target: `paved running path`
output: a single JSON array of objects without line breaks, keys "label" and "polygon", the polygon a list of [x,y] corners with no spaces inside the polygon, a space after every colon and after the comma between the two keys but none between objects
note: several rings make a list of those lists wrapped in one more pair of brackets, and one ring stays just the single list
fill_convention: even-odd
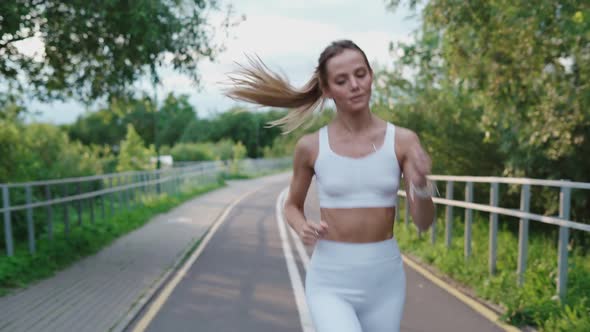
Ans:
[{"label": "paved running path", "polygon": [[[278,195],[289,183],[285,181],[270,184],[243,200],[232,210],[184,277],[150,321],[146,331],[314,331],[302,326],[300,315],[287,266],[275,211]],[[494,332],[502,330],[469,307],[407,266],[407,301],[401,330],[406,332],[453,331],[471,331]],[[298,242],[287,230],[289,247],[293,250],[290,254],[295,258],[299,280],[305,281],[305,263],[314,248],[304,248],[302,257],[296,250]],[[315,190],[312,186],[306,204],[306,215],[317,220],[319,212]],[[132,325],[128,331],[136,331]]]}]

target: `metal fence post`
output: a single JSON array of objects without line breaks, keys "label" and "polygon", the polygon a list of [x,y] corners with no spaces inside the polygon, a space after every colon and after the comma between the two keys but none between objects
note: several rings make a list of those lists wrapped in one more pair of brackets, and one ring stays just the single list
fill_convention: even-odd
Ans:
[{"label": "metal fence post", "polygon": [[[110,213],[111,216],[113,216],[115,212],[114,201],[114,195],[113,191],[108,193],[109,197]],[[108,189],[111,190],[112,190],[113,186],[113,178],[112,175],[109,179]]]},{"label": "metal fence post", "polygon": [[[447,204],[446,209],[446,214],[445,237],[445,243],[447,248],[450,248],[452,243],[452,235],[453,213],[453,208]],[[453,181],[447,181],[446,186],[446,199],[453,200]]]},{"label": "metal fence post", "polygon": [[90,211],[90,218],[91,224],[93,224],[95,223],[94,206],[94,196],[93,196],[88,199]]},{"label": "metal fence post", "polygon": [[[69,212],[69,202],[65,202],[63,203],[64,209],[64,231],[67,236],[70,232]],[[68,197],[68,186],[66,183],[64,186],[64,193],[63,197]]]},{"label": "metal fence post", "polygon": [[[489,236],[489,271],[492,275],[496,272],[497,250],[497,239],[498,221],[498,217],[497,213],[490,213]],[[499,183],[492,183],[490,193],[490,205],[497,208],[499,199]]]},{"label": "metal fence post", "polygon": [[434,207],[433,222],[431,228],[431,244],[433,244],[434,245],[436,241],[437,223],[437,205],[433,203]]},{"label": "metal fence post", "polygon": [[124,188],[123,191],[124,202],[125,206],[125,210],[129,210],[130,208],[130,204],[131,198],[130,194],[131,194],[130,190],[127,186],[129,185],[129,175],[125,175],[124,177],[123,175],[123,186],[124,186],[128,188]]},{"label": "metal fence post", "polygon": [[133,192],[133,196],[135,204],[139,203],[141,200],[141,174],[140,172],[136,172],[132,177],[133,180],[132,180],[134,187],[132,188]]},{"label": "metal fence post", "polygon": [[[568,252],[569,232],[569,228],[564,226],[560,226],[559,233],[558,258],[558,272],[557,291],[561,300],[565,299],[567,289],[568,269]],[[560,206],[559,217],[563,219],[569,220],[570,216],[571,198],[571,187],[561,187],[560,198]]]},{"label": "metal fence post", "polygon": [[[104,221],[106,215],[105,202],[105,195],[104,193],[100,195],[101,213],[101,221]],[[104,178],[101,177],[99,184],[100,184],[98,189],[102,191],[104,188]]]},{"label": "metal fence post", "polygon": [[156,192],[158,196],[161,194],[160,182],[159,181],[161,176],[160,175],[160,171],[158,170],[156,174],[156,182],[157,180],[156,187]]},{"label": "metal fence post", "polygon": [[135,198],[135,186],[134,188],[135,180],[135,174],[131,174],[127,176],[128,181],[128,185],[132,186],[128,189],[129,196],[128,194],[129,200],[129,204],[131,208],[133,208],[135,204],[134,202]]},{"label": "metal fence post", "polygon": [[[524,282],[524,276],[526,269],[528,254],[528,246],[529,224],[529,220],[525,218],[521,218],[519,222],[519,253],[518,257],[517,278],[517,282],[518,286],[522,286]],[[520,211],[528,213],[530,210],[530,185],[526,184],[521,187],[521,196]]]},{"label": "metal fence post", "polygon": [[29,253],[34,254],[36,250],[35,241],[35,232],[33,218],[33,211],[30,206],[32,203],[32,193],[31,186],[30,184],[25,187],[26,198],[27,210],[26,208],[27,224],[27,228],[29,247]]},{"label": "metal fence post", "polygon": [[123,209],[125,208],[124,197],[124,193],[121,189],[120,187],[122,186],[122,178],[121,176],[117,176],[117,192],[116,190],[118,200],[117,205],[118,210],[120,210],[122,207]]},{"label": "metal fence post", "polygon": [[[48,235],[49,239],[53,239],[53,209],[51,204],[47,205],[47,227]],[[51,193],[50,186],[46,184],[45,189],[46,199],[47,201],[51,200]]]},{"label": "metal fence post", "polygon": [[145,180],[146,176],[145,172],[141,172],[139,176],[139,182],[141,183],[140,190],[140,200],[144,200],[147,195],[146,178]]},{"label": "metal fence post", "polygon": [[8,256],[13,256],[14,254],[13,236],[11,224],[10,200],[9,193],[9,189],[7,185],[2,186],[3,197],[4,219],[4,230],[5,236],[6,252]]},{"label": "metal fence post", "polygon": [[[465,226],[464,249],[464,256],[466,259],[470,257],[472,252],[471,243],[472,245],[472,229],[473,213],[472,209],[467,208],[465,211]],[[473,182],[467,182],[465,190],[465,201],[469,203],[473,203]]]},{"label": "metal fence post", "polygon": [[[77,201],[77,207],[78,221],[78,225],[82,226],[82,200],[78,198]],[[77,195],[80,195],[81,193],[81,186],[79,182],[77,184]]]}]

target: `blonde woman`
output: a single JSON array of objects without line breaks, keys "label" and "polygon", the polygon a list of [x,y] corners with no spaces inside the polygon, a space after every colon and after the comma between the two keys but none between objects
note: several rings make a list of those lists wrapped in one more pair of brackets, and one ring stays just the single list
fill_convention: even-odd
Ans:
[{"label": "blonde woman", "polygon": [[[403,174],[406,192],[411,201],[410,212],[417,227],[425,231],[433,222],[434,206],[431,198],[432,190],[427,179],[431,169],[430,158],[423,149],[416,134],[408,129],[396,126],[379,118],[371,112],[370,106],[373,72],[364,52],[351,40],[334,41],[320,55],[318,65],[310,81],[301,89],[294,88],[285,80],[270,70],[260,61],[251,61],[251,67],[243,67],[231,77],[233,86],[225,92],[232,98],[266,106],[291,108],[287,116],[272,123],[290,131],[305,123],[314,110],[321,106],[325,99],[332,99],[336,106],[336,114],[329,124],[318,131],[300,138],[295,147],[292,178],[284,212],[288,222],[306,245],[315,245],[305,283],[306,297],[317,332],[383,332],[399,331],[405,299],[405,276],[401,256],[393,232],[400,178]],[[311,181],[315,175],[321,213],[321,222],[305,219],[304,204]]]}]

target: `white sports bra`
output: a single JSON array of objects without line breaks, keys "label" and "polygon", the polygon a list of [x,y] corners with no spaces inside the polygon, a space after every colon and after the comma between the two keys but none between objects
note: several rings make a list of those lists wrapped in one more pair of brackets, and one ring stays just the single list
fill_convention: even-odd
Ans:
[{"label": "white sports bra", "polygon": [[395,151],[395,126],[388,122],[384,142],[380,148],[368,155],[357,158],[339,155],[332,151],[330,147],[327,126],[322,127],[319,131],[319,151],[314,166],[320,207],[329,208],[393,207],[397,205],[397,193],[399,186],[401,173]]}]

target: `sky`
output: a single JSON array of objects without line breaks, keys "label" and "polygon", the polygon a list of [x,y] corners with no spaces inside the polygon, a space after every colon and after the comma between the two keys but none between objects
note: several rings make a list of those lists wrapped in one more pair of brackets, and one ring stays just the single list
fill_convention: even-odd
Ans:
[{"label": "sky", "polygon": [[[224,0],[222,6],[232,3],[236,17],[245,15],[245,20],[231,30],[229,36],[216,36],[216,41],[222,41],[226,46],[226,50],[213,62],[207,61],[200,64],[201,81],[199,88],[187,77],[164,67],[159,70],[162,77],[162,83],[157,89],[156,94],[160,100],[170,92],[189,95],[189,100],[197,112],[199,117],[207,117],[226,110],[239,104],[221,94],[219,83],[226,79],[225,74],[236,68],[235,62],[246,63],[246,55],[258,55],[271,69],[285,74],[293,85],[302,86],[313,73],[320,53],[332,41],[340,39],[351,39],[364,50],[371,63],[390,67],[393,59],[389,51],[390,42],[407,41],[411,40],[413,31],[419,27],[419,18],[403,5],[394,12],[386,9],[385,0],[297,0]],[[31,101],[28,105],[29,109],[40,113],[28,120],[58,124],[73,123],[77,117],[85,112],[96,110],[96,106],[88,108],[74,101],[46,103]],[[24,51],[32,53],[43,44],[38,41],[26,41],[20,44]],[[154,89],[145,81],[141,81],[136,84],[139,90],[144,90],[153,95]],[[221,13],[213,13],[210,22],[217,22],[222,17]]]}]

